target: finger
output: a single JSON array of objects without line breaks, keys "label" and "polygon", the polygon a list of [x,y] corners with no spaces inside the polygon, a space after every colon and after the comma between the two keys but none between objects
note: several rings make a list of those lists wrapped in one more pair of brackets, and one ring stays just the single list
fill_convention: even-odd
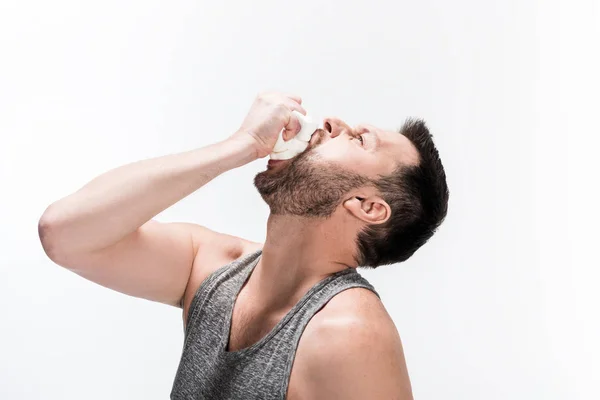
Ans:
[{"label": "finger", "polygon": [[291,94],[287,93],[289,94],[284,94],[284,96],[288,98],[293,100],[299,104],[302,104],[302,100],[300,96],[295,95]]},{"label": "finger", "polygon": [[291,111],[297,111],[303,115],[306,115],[307,113],[305,109],[298,103],[292,100],[290,100],[285,103],[285,104],[290,110]]},{"label": "finger", "polygon": [[283,135],[284,140],[289,140],[296,136],[301,129],[301,125],[297,117],[292,114],[291,113],[289,121],[286,125],[284,130]]}]

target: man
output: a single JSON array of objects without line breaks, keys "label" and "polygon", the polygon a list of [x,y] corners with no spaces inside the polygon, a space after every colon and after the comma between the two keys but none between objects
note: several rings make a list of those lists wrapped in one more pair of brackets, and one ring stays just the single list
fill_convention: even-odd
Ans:
[{"label": "man", "polygon": [[39,230],[42,244],[51,260],[90,280],[127,294],[182,307],[186,341],[171,396],[175,399],[412,399],[411,389],[399,334],[373,287],[355,271],[357,266],[374,267],[406,260],[429,239],[446,215],[448,195],[444,171],[428,130],[421,121],[409,120],[398,134],[366,125],[351,127],[338,119],[328,118],[312,136],[308,149],[293,159],[268,163],[267,169],[256,176],[255,185],[271,210],[265,243],[257,243],[189,223],[159,223],[151,218],[223,173],[269,155],[282,129],[287,140],[301,129],[292,111],[306,114],[298,96],[270,93],[258,96],[238,131],[223,141],[195,150],[141,161],[114,169],[96,178],[76,192],[50,205],[40,219]]}]

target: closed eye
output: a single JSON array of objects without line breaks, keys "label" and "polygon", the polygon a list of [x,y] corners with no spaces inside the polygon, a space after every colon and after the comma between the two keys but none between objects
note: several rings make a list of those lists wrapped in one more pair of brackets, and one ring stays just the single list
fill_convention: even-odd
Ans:
[{"label": "closed eye", "polygon": [[359,125],[354,131],[356,138],[360,137],[361,146],[370,151],[374,151],[378,149],[380,141],[378,136],[376,132],[368,128],[367,126]]}]

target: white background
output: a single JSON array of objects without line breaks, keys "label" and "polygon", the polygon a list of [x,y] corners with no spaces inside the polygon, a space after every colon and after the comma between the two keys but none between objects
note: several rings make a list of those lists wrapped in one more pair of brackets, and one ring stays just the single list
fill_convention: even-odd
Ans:
[{"label": "white background", "polygon": [[[591,1],[460,0],[380,1],[113,1],[13,1],[0,2],[0,399],[167,399],[180,356],[183,335],[180,310],[126,296],[86,281],[48,261],[39,243],[36,224],[45,207],[108,169],[137,160],[196,148],[227,137],[238,127],[257,92],[272,89],[299,93],[311,115],[336,115],[351,123],[368,122],[394,130],[410,115],[426,118],[443,158],[451,190],[450,212],[438,234],[407,263],[361,273],[377,287],[401,334],[416,399],[494,400],[499,399],[598,399],[599,351],[598,238],[597,152],[599,128],[599,5]],[[262,242],[268,210],[252,186],[252,177],[264,168],[265,159],[225,174],[158,216],[161,221],[194,221],[218,230]]]}]

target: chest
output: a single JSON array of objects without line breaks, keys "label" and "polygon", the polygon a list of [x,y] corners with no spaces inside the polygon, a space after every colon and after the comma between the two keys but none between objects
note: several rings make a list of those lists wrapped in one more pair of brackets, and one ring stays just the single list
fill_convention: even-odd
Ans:
[{"label": "chest", "polygon": [[252,310],[247,308],[245,309],[236,304],[232,313],[227,351],[238,351],[252,346],[266,337],[273,329],[281,319],[278,315],[267,314]]},{"label": "chest", "polygon": [[[284,318],[286,313],[272,314],[268,314],[255,310],[248,306],[244,307],[238,306],[241,304],[250,304],[242,301],[237,301],[232,313],[229,340],[227,347],[227,351],[238,351],[250,347],[259,342],[272,332],[279,322]],[[297,347],[290,375],[287,392],[286,400],[302,400],[309,399],[307,389],[309,376],[306,372],[306,364],[303,349],[303,343],[307,340],[306,336],[306,332],[310,332],[318,322],[318,318],[315,316],[307,324],[301,337]]]}]

